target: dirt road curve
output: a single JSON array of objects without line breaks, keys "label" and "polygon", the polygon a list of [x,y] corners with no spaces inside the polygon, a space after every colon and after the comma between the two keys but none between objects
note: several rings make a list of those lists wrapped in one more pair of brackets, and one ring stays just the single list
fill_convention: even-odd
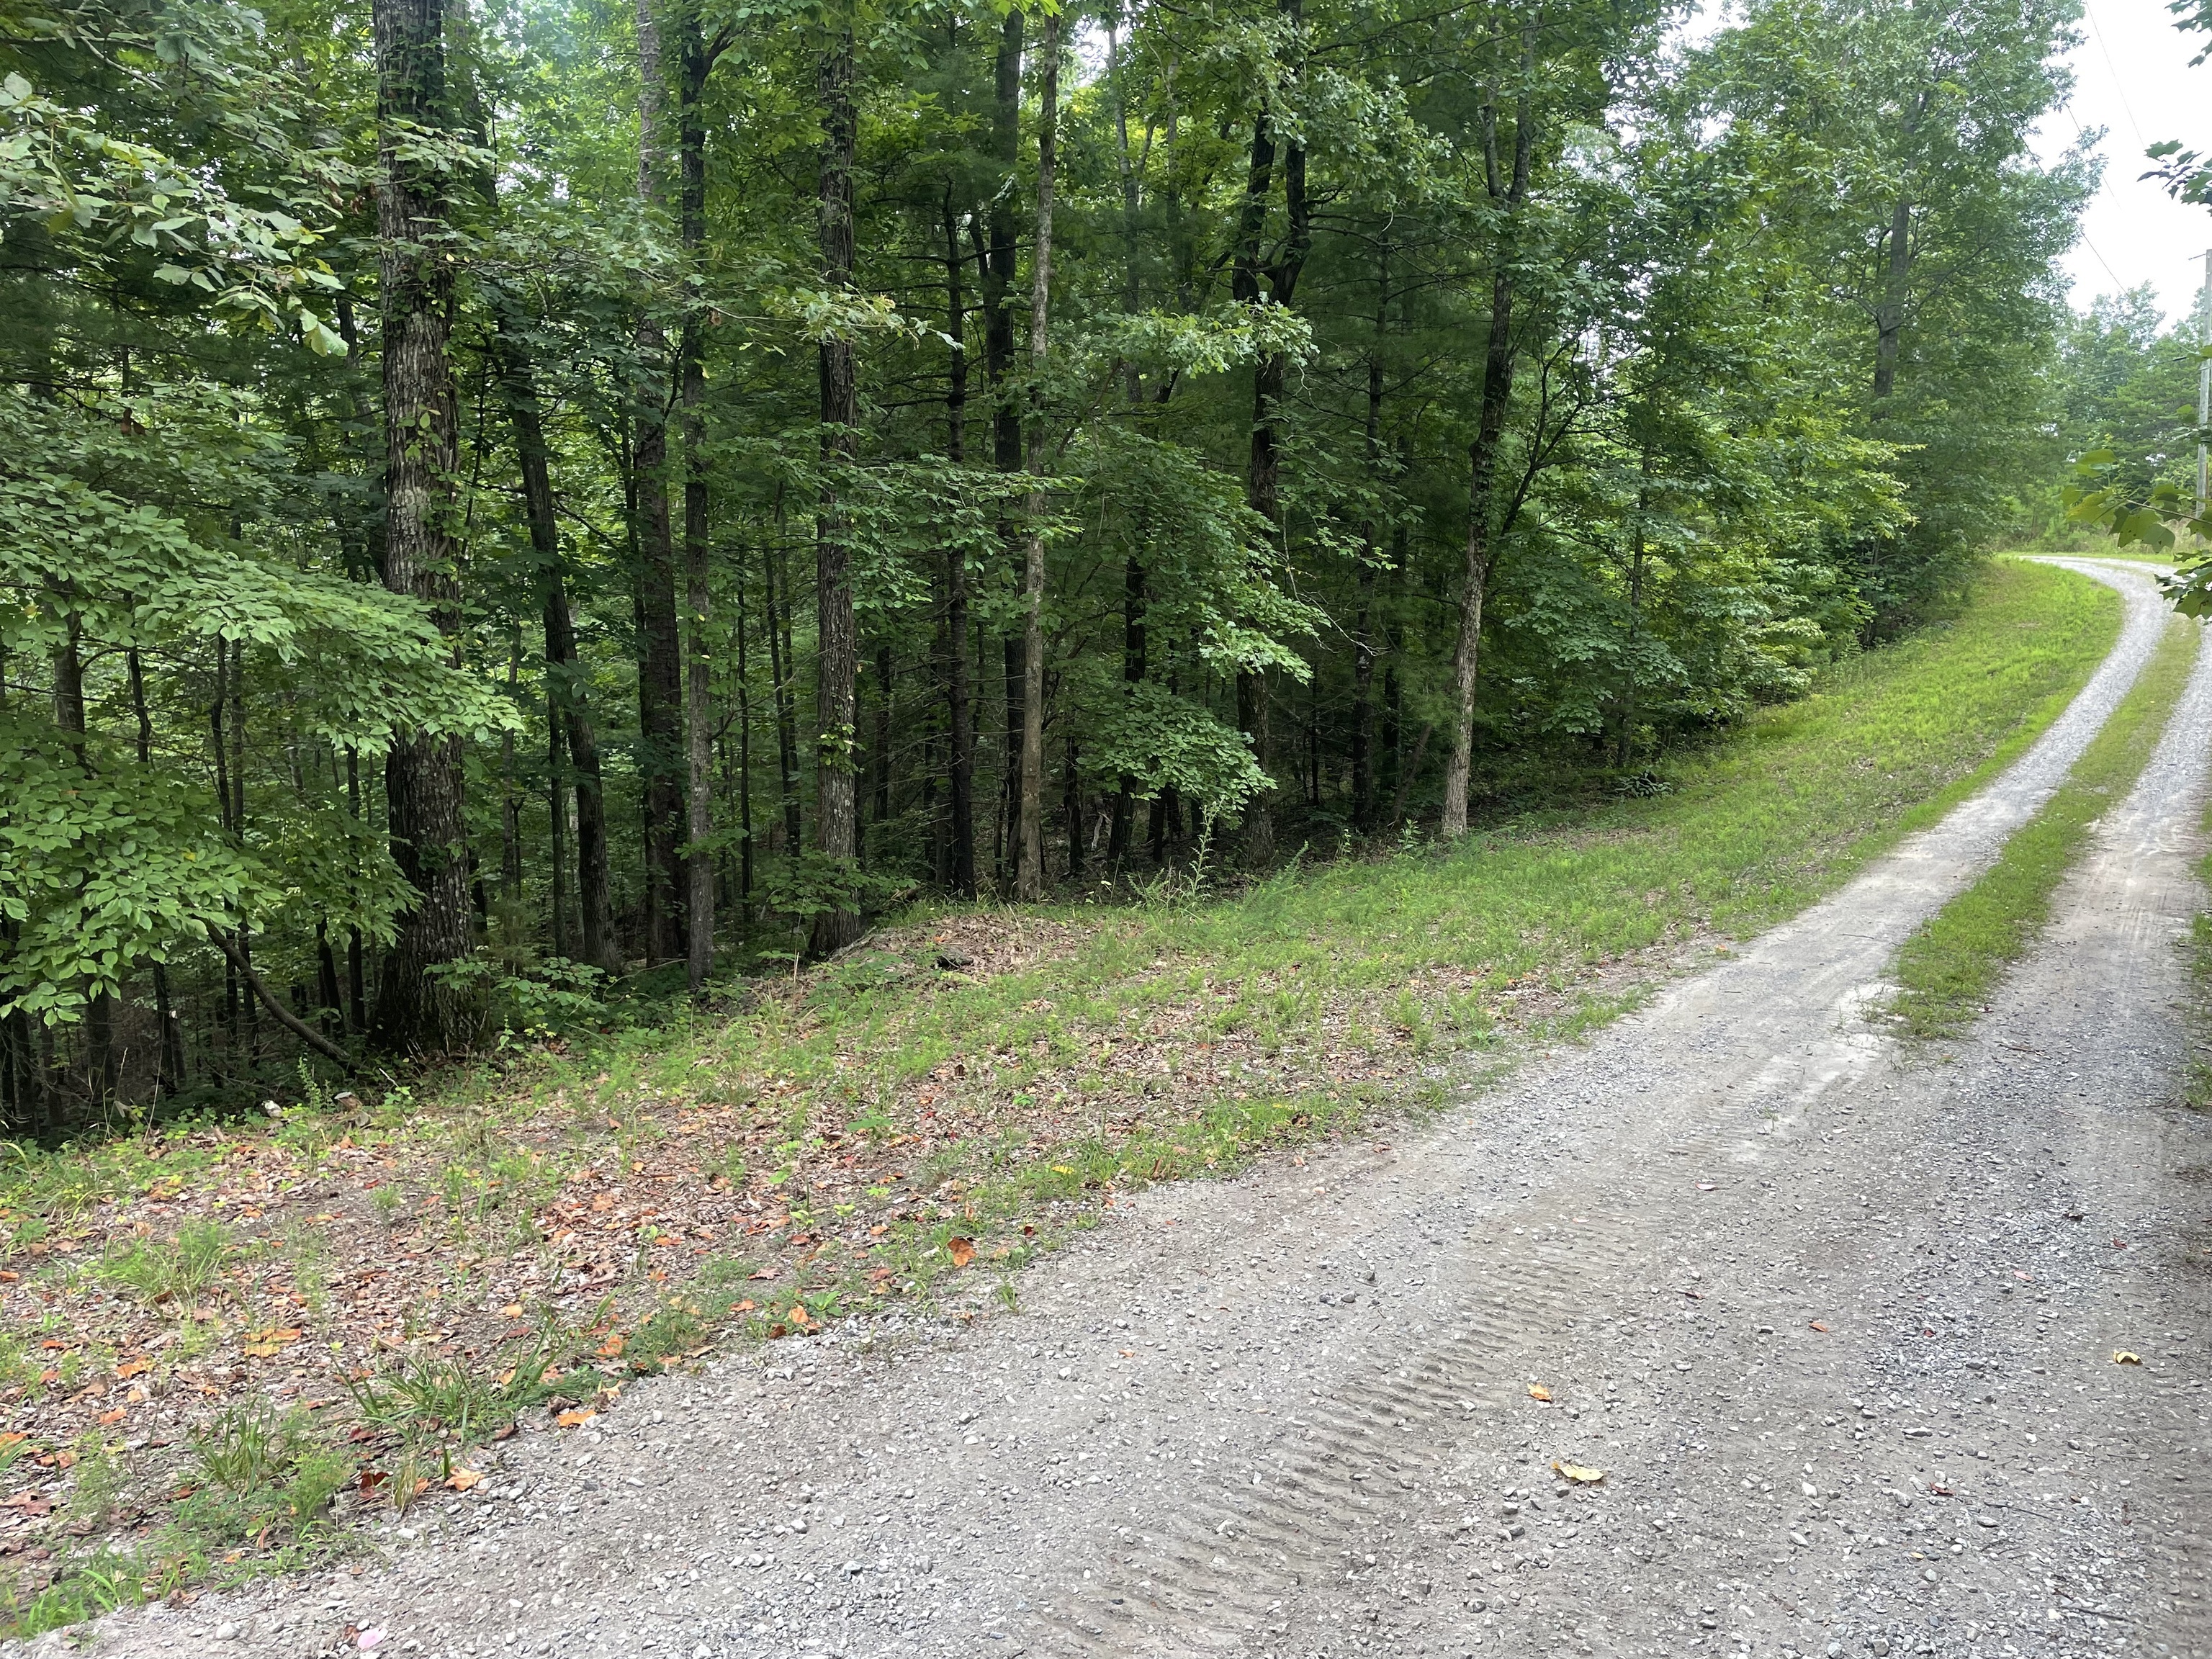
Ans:
[{"label": "dirt road curve", "polygon": [[[2055,928],[1971,1040],[1905,1055],[1861,1017],[1898,945],[2040,803],[2141,666],[2166,615],[2142,574],[2099,568],[2130,606],[2122,644],[2071,712],[1996,785],[1823,903],[1582,1046],[1540,1058],[1417,1133],[1227,1182],[1152,1191],[1024,1283],[1023,1311],[969,1330],[791,1343],[638,1393],[605,1435],[515,1442],[482,1504],[382,1568],[110,1621],[101,1653],[308,1655],[366,1628],[381,1653],[709,1656],[1065,1656],[2191,1654],[2212,1659],[2207,1306],[2212,1304],[2212,1126],[2171,1104],[2184,1057],[2176,1014],[2212,714],[2212,655],[2204,656],[2146,778],[2062,895]],[[1606,1470],[1602,1484],[1567,1488],[1554,1460]]]}]

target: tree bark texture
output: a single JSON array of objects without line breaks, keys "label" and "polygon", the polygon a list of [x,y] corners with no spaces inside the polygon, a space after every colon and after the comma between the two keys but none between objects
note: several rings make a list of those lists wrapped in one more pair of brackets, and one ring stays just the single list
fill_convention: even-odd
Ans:
[{"label": "tree bark texture", "polygon": [[[1269,259],[1261,245],[1270,209],[1278,155],[1277,112],[1265,97],[1255,115],[1246,186],[1240,210],[1231,274],[1231,294],[1242,305],[1291,304],[1312,245],[1305,149],[1295,138],[1281,149],[1285,214],[1285,234]],[[1247,503],[1268,523],[1276,553],[1281,554],[1285,526],[1280,499],[1279,410],[1287,377],[1288,359],[1282,352],[1267,352],[1255,365],[1253,408],[1247,477]],[[1270,767],[1269,690],[1264,671],[1244,669],[1237,676],[1239,724],[1262,770]],[[1264,866],[1274,856],[1273,811],[1263,789],[1245,809],[1243,844],[1247,860]],[[1293,45],[1302,21],[1302,0],[1279,0],[1279,11],[1290,26]]]},{"label": "tree bark texture", "polygon": [[[678,780],[682,750],[682,647],[676,595],[674,538],[669,505],[666,417],[670,386],[656,367],[668,361],[667,338],[659,319],[647,311],[639,317],[635,335],[641,358],[650,366],[634,391],[636,427],[633,464],[637,483],[639,560],[635,577],[639,621],[640,770],[644,779],[645,952],[647,961],[665,959],[684,951],[683,885],[677,869],[683,793]],[[651,207],[665,202],[663,116],[665,100],[660,26],[651,0],[636,0],[636,24],[641,58],[638,182],[641,198]]]},{"label": "tree bark texture", "polygon": [[[379,216],[386,447],[385,586],[424,602],[442,635],[456,639],[461,625],[460,593],[450,527],[457,455],[456,394],[447,343],[453,304],[454,252],[447,241],[443,178],[410,152],[407,129],[441,130],[447,118],[441,0],[374,0],[373,10],[380,122]],[[439,1052],[461,1034],[456,998],[435,979],[435,970],[467,955],[473,946],[459,738],[416,732],[397,739],[386,757],[387,820],[395,862],[415,892],[382,965],[373,1031],[382,1045],[405,1052]],[[223,943],[233,968],[253,983],[245,951]]]},{"label": "tree bark texture", "polygon": [[1042,744],[1045,662],[1042,617],[1048,563],[1042,523],[1048,501],[1044,483],[1049,447],[1042,398],[1042,381],[1049,349],[1049,300],[1056,161],[1056,118],[1060,18],[1057,11],[1048,16],[1042,44],[1035,246],[1033,249],[1030,339],[1030,403],[1026,465],[1032,482],[1028,495],[1024,575],[1024,686],[1020,809],[1020,850],[1017,875],[1018,896],[1029,902],[1041,900],[1044,886],[1042,822]]},{"label": "tree bark texture", "polygon": [[[948,878],[954,893],[971,899],[976,893],[973,792],[975,740],[968,673],[969,592],[966,548],[955,544],[946,548],[946,605],[945,688],[948,706],[948,779],[951,858]],[[965,465],[966,406],[968,399],[968,356],[964,349],[966,311],[962,284],[963,253],[949,184],[945,205],[949,335],[963,346],[950,354],[946,396],[946,458],[956,468]]]},{"label": "tree bark texture", "polygon": [[[819,348],[820,413],[823,459],[831,475],[823,484],[817,528],[817,847],[830,860],[849,867],[857,858],[854,755],[856,713],[857,639],[846,534],[835,472],[857,454],[857,395],[855,354],[850,339],[830,336]],[[849,32],[839,36],[821,56],[819,70],[823,138],[819,180],[819,238],[825,284],[834,290],[850,287],[854,258],[853,173],[856,140],[856,114],[854,105],[854,45]],[[855,908],[845,906],[817,914],[811,945],[817,956],[839,950],[859,936],[861,918]]]},{"label": "tree bark texture", "polygon": [[1872,391],[1875,399],[1887,399],[1893,392],[1911,269],[1911,204],[1901,196],[1895,204],[1887,237],[1882,296],[1876,311],[1877,350]]},{"label": "tree bark texture", "polygon": [[[1516,100],[1510,174],[1502,177],[1497,142],[1495,96],[1485,104],[1483,120],[1486,185],[1492,198],[1504,211],[1506,221],[1493,253],[1492,307],[1477,429],[1469,448],[1470,497],[1458,632],[1454,655],[1454,704],[1439,832],[1449,840],[1466,833],[1483,611],[1497,552],[1495,496],[1498,459],[1518,362],[1513,328],[1514,292],[1510,264],[1513,215],[1526,199],[1534,141],[1534,123],[1527,83],[1533,69],[1533,43],[1524,33],[1521,66],[1523,89]],[[1401,780],[1399,799],[1404,798],[1406,780]]]},{"label": "tree bark texture", "polygon": [[[701,994],[713,965],[715,899],[713,835],[713,732],[710,679],[711,587],[709,562],[709,489],[704,424],[704,319],[696,295],[684,313],[678,354],[684,471],[685,599],[689,634],[684,684],[687,771],[687,983],[693,996]],[[717,51],[704,40],[696,4],[684,9],[680,49],[679,182],[679,234],[689,270],[697,271],[703,246],[706,218],[704,92]]]}]

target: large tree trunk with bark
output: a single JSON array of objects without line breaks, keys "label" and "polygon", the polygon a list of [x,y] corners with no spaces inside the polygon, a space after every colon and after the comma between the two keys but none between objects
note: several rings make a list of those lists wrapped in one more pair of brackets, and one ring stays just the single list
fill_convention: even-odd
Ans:
[{"label": "large tree trunk with bark", "polygon": [[[659,320],[646,311],[636,325],[636,343],[642,367],[633,396],[636,428],[633,464],[636,481],[638,560],[633,574],[639,629],[640,769],[643,778],[643,846],[646,877],[644,950],[647,961],[665,959],[684,951],[683,884],[678,873],[682,792],[678,779],[682,750],[682,648],[676,596],[674,538],[670,511],[666,420],[670,386],[661,367],[668,362],[668,343]],[[641,59],[638,185],[641,200],[655,206],[665,201],[663,58],[659,20],[651,0],[637,0],[635,13]]]},{"label": "large tree trunk with bark", "polygon": [[[1246,187],[1240,211],[1232,267],[1231,292],[1240,303],[1290,305],[1312,246],[1304,146],[1294,139],[1282,149],[1286,230],[1272,261],[1263,256],[1262,240],[1269,210],[1278,151],[1274,109],[1264,99],[1255,116]],[[1255,364],[1247,487],[1248,504],[1267,521],[1279,555],[1285,530],[1280,499],[1279,420],[1289,362],[1285,354],[1268,351]],[[1239,725],[1263,771],[1270,767],[1270,695],[1265,672],[1243,669],[1237,677]],[[1263,791],[1245,809],[1243,851],[1249,862],[1264,866],[1274,856],[1274,830],[1271,805]],[[1295,34],[1302,21],[1302,0],[1279,0],[1279,10]]]},{"label": "large tree trunk with bark", "polygon": [[1524,31],[1522,59],[1522,92],[1516,100],[1510,177],[1502,176],[1497,144],[1495,97],[1485,104],[1483,120],[1486,185],[1492,198],[1504,211],[1504,228],[1492,253],[1492,297],[1477,431],[1469,448],[1470,495],[1458,633],[1454,656],[1454,700],[1450,747],[1445,773],[1439,832],[1449,840],[1466,833],[1481,630],[1487,586],[1496,563],[1498,526],[1495,502],[1498,457],[1518,364],[1512,317],[1515,301],[1508,248],[1516,212],[1527,196],[1534,138],[1533,112],[1526,87],[1533,68],[1533,39]]},{"label": "large tree trunk with bark", "polygon": [[[948,706],[948,772],[951,860],[947,878],[954,893],[971,899],[976,893],[973,792],[975,744],[968,672],[969,595],[966,548],[956,544],[947,547],[945,686]],[[964,349],[966,310],[962,287],[963,252],[949,184],[945,204],[949,335],[964,346],[950,353],[946,397],[947,459],[955,467],[964,465],[969,361]]]},{"label": "large tree trunk with bark", "polygon": [[[819,505],[817,532],[817,848],[842,866],[853,866],[857,856],[854,750],[856,714],[857,641],[847,542],[836,473],[857,454],[857,390],[854,351],[849,338],[828,337],[819,348],[820,414],[823,458],[829,471]],[[836,38],[821,57],[819,68],[823,137],[818,188],[819,234],[825,285],[833,290],[850,288],[854,257],[853,171],[856,141],[854,40],[849,31]],[[856,908],[841,907],[816,915],[811,947],[818,956],[840,949],[859,937],[861,920]]]},{"label": "large tree trunk with bark", "polygon": [[1032,400],[1026,460],[1032,483],[1028,495],[1024,574],[1024,714],[1020,795],[1020,851],[1017,877],[1018,896],[1034,902],[1042,897],[1044,884],[1042,823],[1042,744],[1045,658],[1042,618],[1048,562],[1042,528],[1048,448],[1044,411],[1036,406],[1049,345],[1048,316],[1056,161],[1056,112],[1060,21],[1057,11],[1048,15],[1042,47],[1039,154],[1030,337]]},{"label": "large tree trunk with bark", "polygon": [[[711,619],[708,465],[705,454],[703,317],[696,294],[684,314],[678,351],[684,507],[684,544],[689,635],[684,686],[687,763],[687,981],[692,995],[699,995],[712,969],[715,901],[713,835],[713,738],[708,641]],[[696,272],[704,240],[706,216],[704,92],[717,51],[704,40],[696,3],[684,9],[681,35],[679,137],[679,235],[689,270]]]},{"label": "large tree trunk with bark", "polygon": [[1909,201],[1901,197],[1895,204],[1887,237],[1882,296],[1876,311],[1877,350],[1872,391],[1875,400],[1887,399],[1893,394],[1905,320],[1912,259],[1911,244],[1912,210]]},{"label": "large tree trunk with bark", "polygon": [[[374,0],[381,173],[379,205],[386,461],[385,585],[425,603],[441,634],[459,638],[461,599],[449,530],[457,459],[456,394],[447,347],[454,269],[443,240],[446,222],[441,178],[412,155],[412,132],[441,131],[447,124],[441,0]],[[465,1035],[456,997],[436,980],[437,969],[467,955],[472,947],[460,738],[416,732],[396,741],[386,759],[387,814],[394,859],[416,896],[398,921],[398,935],[384,959],[373,1029],[380,1042],[404,1052],[437,1052]]]}]

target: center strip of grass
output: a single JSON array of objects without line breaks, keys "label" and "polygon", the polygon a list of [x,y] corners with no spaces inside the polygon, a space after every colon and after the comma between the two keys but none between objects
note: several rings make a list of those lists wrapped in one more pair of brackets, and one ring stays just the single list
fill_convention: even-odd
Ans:
[{"label": "center strip of grass", "polygon": [[2052,895],[2087,846],[2098,818],[2125,796],[2146,764],[2191,672],[2197,649],[2197,627],[2177,617],[2129,695],[2084,751],[2064,782],[2033,819],[2010,837],[1995,863],[1973,885],[1954,899],[1909,939],[1899,956],[1893,1012],[1906,1033],[1921,1039],[1955,1036],[1986,1009],[1988,994],[2003,972],[2027,951],[2049,919]]}]

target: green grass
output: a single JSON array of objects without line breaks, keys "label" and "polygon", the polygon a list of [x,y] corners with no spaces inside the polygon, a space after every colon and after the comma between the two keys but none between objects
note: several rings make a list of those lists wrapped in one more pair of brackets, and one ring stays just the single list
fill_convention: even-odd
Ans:
[{"label": "green grass", "polygon": [[[1462,845],[1286,873],[1225,901],[1137,908],[1075,906],[1006,915],[1008,928],[1042,920],[1085,930],[1079,944],[1019,970],[919,997],[904,964],[862,956],[811,976],[804,994],[731,1022],[628,1039],[608,1067],[607,1098],[655,1088],[690,1093],[712,1073],[750,1092],[752,1079],[774,1076],[787,1107],[794,1091],[848,1102],[854,1118],[936,1068],[981,1055],[1015,1056],[995,1068],[994,1093],[1008,1101],[1031,1085],[1067,1087],[1088,1045],[1172,1014],[1204,1036],[1243,1032],[1267,1042],[1312,1042],[1324,1012],[1350,1009],[1362,1041],[1384,1042],[1394,1027],[1480,1038],[1498,992],[1547,985],[1691,933],[1744,935],[1804,906],[1912,829],[1938,815],[2024,748],[2064,705],[2116,638],[2119,605],[2109,590],[2065,573],[2008,562],[1992,567],[1974,604],[1953,623],[1837,668],[1809,697],[1761,713],[1727,739],[1661,767],[1671,793],[1537,814],[1471,836]],[[1438,969],[1455,969],[1449,997],[1433,983]]]},{"label": "green grass", "polygon": [[1990,869],[1916,932],[1899,954],[1893,1012],[1906,1033],[1923,1039],[1955,1036],[1984,1010],[1990,993],[2006,969],[2025,953],[2048,920],[2052,895],[2087,844],[2097,818],[2125,796],[2147,762],[2189,677],[2197,651],[2197,628],[2177,617],[2127,697],[2084,751],[2058,790],[2033,819],[2009,838]]}]

